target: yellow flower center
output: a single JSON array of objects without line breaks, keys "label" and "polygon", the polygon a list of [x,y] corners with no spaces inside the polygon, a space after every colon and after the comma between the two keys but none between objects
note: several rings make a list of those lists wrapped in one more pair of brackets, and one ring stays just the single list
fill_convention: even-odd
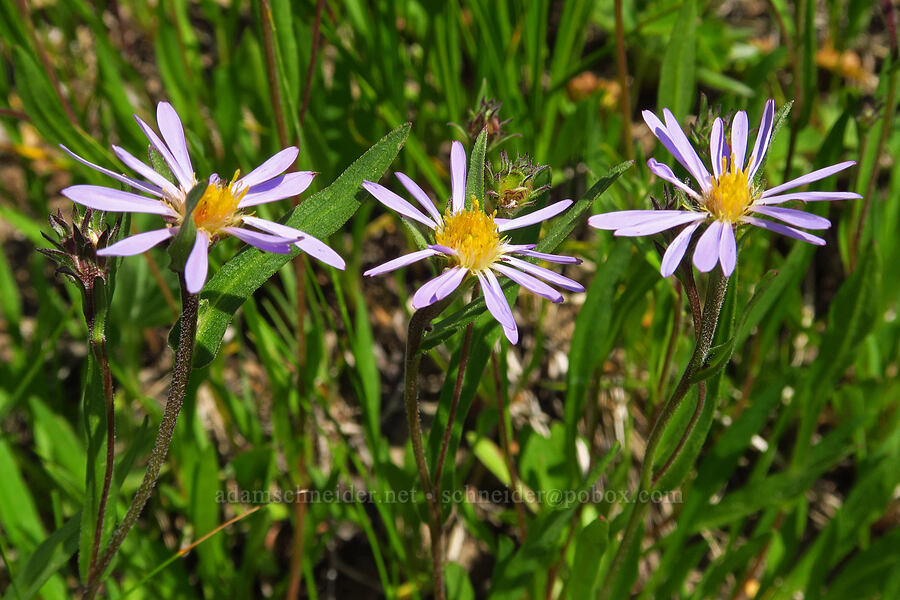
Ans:
[{"label": "yellow flower center", "polygon": [[194,209],[192,215],[196,227],[213,234],[232,223],[240,201],[246,192],[246,188],[236,191],[236,182],[241,172],[237,171],[232,180],[226,187],[220,180],[215,183],[210,183]]},{"label": "yellow flower center", "polygon": [[501,240],[494,217],[482,211],[476,198],[472,210],[464,210],[456,214],[445,216],[435,233],[435,243],[452,249],[457,253],[454,257],[460,266],[472,271],[483,271],[496,261],[500,254]]},{"label": "yellow flower center", "polygon": [[731,157],[732,170],[728,172],[726,158],[722,158],[722,172],[718,178],[711,177],[712,188],[706,193],[704,198],[707,211],[717,219],[730,223],[736,222],[746,211],[752,203],[753,199],[748,179],[747,174],[737,167],[733,156]]}]

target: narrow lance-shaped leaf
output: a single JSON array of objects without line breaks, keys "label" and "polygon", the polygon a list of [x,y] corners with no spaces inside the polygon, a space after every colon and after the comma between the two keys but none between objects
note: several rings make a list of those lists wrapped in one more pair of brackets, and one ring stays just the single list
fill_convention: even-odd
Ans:
[{"label": "narrow lance-shaped leaf", "polygon": [[484,209],[484,176],[485,160],[487,140],[487,129],[485,128],[479,134],[471,151],[467,178],[466,189],[465,205],[467,209],[472,209],[472,199],[476,197]]},{"label": "narrow lance-shaped leaf", "polygon": [[[285,264],[298,254],[299,249],[288,255],[265,253],[249,246],[225,264],[208,282],[202,291],[194,359],[195,369],[208,364],[215,356],[227,326],[234,314],[247,298]],[[280,222],[321,239],[329,237],[349,220],[366,197],[361,187],[363,180],[379,180],[390,166],[408,136],[410,124],[406,123],[385,136],[351,165],[330,185],[289,212]],[[170,344],[176,344],[178,325],[170,332]]]},{"label": "narrow lance-shaped leaf", "polygon": [[[575,228],[580,218],[591,206],[596,198],[606,191],[619,176],[632,165],[634,161],[626,161],[616,166],[590,188],[586,194],[568,210],[556,219],[556,223],[536,246],[538,252],[552,253]],[[461,329],[487,310],[482,297],[444,319],[435,325],[433,332],[427,335],[422,344],[422,352],[435,347],[456,332]],[[503,287],[507,291],[516,285],[511,282],[506,282]]]}]

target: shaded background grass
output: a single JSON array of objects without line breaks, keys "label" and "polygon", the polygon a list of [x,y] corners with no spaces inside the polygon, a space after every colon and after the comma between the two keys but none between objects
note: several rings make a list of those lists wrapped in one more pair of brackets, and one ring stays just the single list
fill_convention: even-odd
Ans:
[{"label": "shaded background grass", "polygon": [[[36,2],[0,0],[0,123],[0,310],[0,587],[9,598],[68,598],[78,587],[77,531],[88,459],[80,402],[87,353],[78,292],[38,254],[49,211],[70,209],[57,192],[72,182],[106,183],[56,149],[61,142],[97,163],[121,170],[107,149],[113,142],[142,155],[146,144],[131,115],[151,120],[156,101],[169,99],[183,117],[197,172],[247,170],[288,143],[301,145],[298,168],[317,170],[314,189],[322,189],[386,132],[410,120],[410,135],[392,168],[409,174],[440,200],[448,197],[448,140],[459,136],[482,98],[498,98],[505,132],[520,134],[500,147],[552,166],[552,198],[579,197],[610,167],[632,157],[638,161],[596,204],[595,211],[646,206],[663,192],[642,165],[648,155],[665,155],[639,120],[640,109],[671,106],[679,117],[745,108],[754,127],[766,98],[795,103],[789,121],[771,148],[765,176],[772,182],[841,160],[858,160],[858,166],[820,187],[859,191],[867,200],[814,208],[836,222],[823,249],[755,232],[744,244],[729,306],[738,342],[732,362],[709,386],[718,404],[704,416],[704,433],[672,479],[669,497],[652,508],[643,554],[633,559],[619,587],[644,597],[889,598],[898,596],[898,354],[897,298],[898,133],[894,124],[896,32],[891,11],[869,1],[622,2],[621,23],[628,85],[620,84],[614,3],[580,1],[368,2]],[[221,494],[240,490],[355,489],[383,495],[417,488],[403,413],[401,364],[411,290],[431,274],[426,264],[377,280],[362,280],[359,272],[412,246],[411,232],[362,194],[363,207],[329,242],[349,259],[347,272],[286,266],[238,311],[215,362],[195,373],[161,485],[118,559],[108,592],[115,597],[141,583],[131,597],[283,597],[302,571],[302,596],[428,597],[431,592],[423,509],[411,502],[315,502],[303,506],[274,502],[214,536],[149,579],[144,578],[179,550],[260,500],[221,501]],[[558,307],[522,295],[515,308],[524,332],[519,346],[502,350],[520,476],[531,491],[572,490],[617,440],[624,447],[600,477],[600,490],[631,490],[651,414],[691,353],[687,314],[674,331],[673,314],[686,304],[659,272],[652,241],[615,239],[579,227],[562,248],[586,260],[565,272],[590,286]],[[473,497],[447,508],[450,597],[586,597],[611,559],[601,515],[615,534],[624,525],[619,494],[561,512],[548,501],[529,510],[529,542],[518,539],[513,503]],[[178,312],[164,251],[121,262],[109,329],[116,394],[121,516],[137,485],[161,410],[171,357],[165,337]],[[487,352],[498,332],[480,324],[463,394],[469,408],[449,490],[502,491],[509,476],[498,452],[496,392]],[[423,360],[424,419],[446,413],[458,361],[459,334]],[[217,269],[238,247],[230,241],[215,247],[211,260]],[[748,303],[759,281],[769,281],[752,309]],[[297,294],[309,308],[298,325]],[[286,204],[259,212],[277,218]],[[153,218],[136,216],[135,227],[142,230]]]}]

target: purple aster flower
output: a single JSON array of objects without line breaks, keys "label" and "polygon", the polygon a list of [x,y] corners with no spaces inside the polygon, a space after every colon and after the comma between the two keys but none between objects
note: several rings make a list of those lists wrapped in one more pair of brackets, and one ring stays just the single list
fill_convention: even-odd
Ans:
[{"label": "purple aster flower", "polygon": [[397,258],[365,272],[364,276],[374,276],[394,270],[431,256],[447,257],[452,266],[422,286],[414,295],[412,302],[414,309],[420,309],[445,298],[458,288],[467,275],[473,275],[478,279],[488,310],[501,325],[506,336],[513,345],[518,341],[518,330],[511,310],[496,275],[503,275],[536,294],[557,303],[564,301],[562,295],[544,281],[570,291],[583,292],[585,288],[575,281],[515,256],[529,257],[562,264],[578,264],[580,259],[534,251],[535,244],[511,245],[505,232],[536,224],[559,214],[572,205],[572,200],[563,200],[529,214],[511,219],[497,218],[481,209],[476,198],[471,209],[465,209],[466,157],[462,143],[455,141],[451,150],[451,173],[452,197],[443,216],[420,187],[403,173],[395,173],[401,183],[425,210],[426,214],[380,184],[365,181],[362,186],[384,205],[406,217],[426,226],[434,231],[434,243],[423,249]]},{"label": "purple aster flower", "polygon": [[861,198],[860,194],[845,192],[799,192],[790,190],[822,179],[854,165],[855,161],[846,161],[814,171],[773,188],[765,189],[753,182],[772,138],[774,121],[774,100],[766,103],[754,147],[747,158],[748,120],[746,112],[738,111],[731,124],[730,149],[726,142],[723,122],[719,117],[713,123],[710,142],[712,174],[708,171],[671,112],[664,108],[665,124],[650,111],[643,111],[643,117],[652,132],[694,179],[700,188],[696,191],[678,179],[669,167],[651,158],[647,164],[653,173],[680,189],[688,196],[690,204],[681,210],[627,210],[594,215],[587,222],[595,228],[615,231],[616,236],[639,236],[650,235],[685,225],[670,243],[662,259],[661,272],[666,278],[674,273],[690,244],[693,235],[703,223],[708,225],[698,240],[693,255],[693,263],[702,272],[711,271],[719,262],[725,275],[729,277],[735,268],[737,255],[735,229],[745,223],[818,245],[825,245],[824,240],[799,228],[822,230],[832,226],[828,219],[799,210],[778,206],[790,200],[811,201],[829,201]]},{"label": "purple aster flower", "polygon": [[[340,269],[345,267],[345,261],[323,242],[299,230],[253,216],[246,210],[254,206],[296,196],[309,187],[315,172],[284,173],[294,162],[299,152],[296,147],[289,147],[277,153],[242,178],[238,171],[229,183],[212,174],[206,188],[192,214],[196,230],[196,239],[185,266],[186,287],[189,293],[198,293],[205,283],[208,267],[208,247],[228,234],[265,251],[288,254],[293,244],[323,262]],[[119,174],[87,161],[61,146],[74,159],[150,197],[103,186],[75,185],[62,190],[63,195],[77,203],[96,210],[156,214],[166,220],[166,227],[130,236],[99,251],[102,256],[128,256],[142,253],[177,234],[184,219],[187,195],[198,182],[191,163],[180,118],[170,103],[160,102],[157,109],[157,119],[162,139],[135,114],[136,120],[152,145],[163,158],[177,181],[172,182],[122,148],[113,145],[113,151],[125,164],[143,177],[145,181]]]}]

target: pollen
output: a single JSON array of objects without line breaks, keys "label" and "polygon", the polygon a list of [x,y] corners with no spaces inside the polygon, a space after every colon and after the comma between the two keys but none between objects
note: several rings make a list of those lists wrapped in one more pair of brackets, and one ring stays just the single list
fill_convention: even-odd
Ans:
[{"label": "pollen", "polygon": [[736,166],[736,163],[732,155],[731,170],[727,170],[726,157],[722,158],[722,174],[716,179],[714,175],[711,179],[712,188],[704,196],[706,210],[717,219],[729,223],[733,223],[743,216],[753,201],[753,196],[746,173]]},{"label": "pollen", "polygon": [[236,184],[241,172],[237,171],[229,185],[224,185],[221,180],[208,185],[192,214],[196,227],[212,234],[216,233],[221,229],[230,225],[234,220],[240,201],[246,192],[246,188],[238,190]]},{"label": "pollen", "polygon": [[453,249],[456,253],[454,258],[460,266],[475,272],[482,271],[490,267],[500,257],[502,241],[493,215],[486,213],[481,209],[477,200],[474,200],[472,209],[445,216],[435,233],[435,243]]}]

